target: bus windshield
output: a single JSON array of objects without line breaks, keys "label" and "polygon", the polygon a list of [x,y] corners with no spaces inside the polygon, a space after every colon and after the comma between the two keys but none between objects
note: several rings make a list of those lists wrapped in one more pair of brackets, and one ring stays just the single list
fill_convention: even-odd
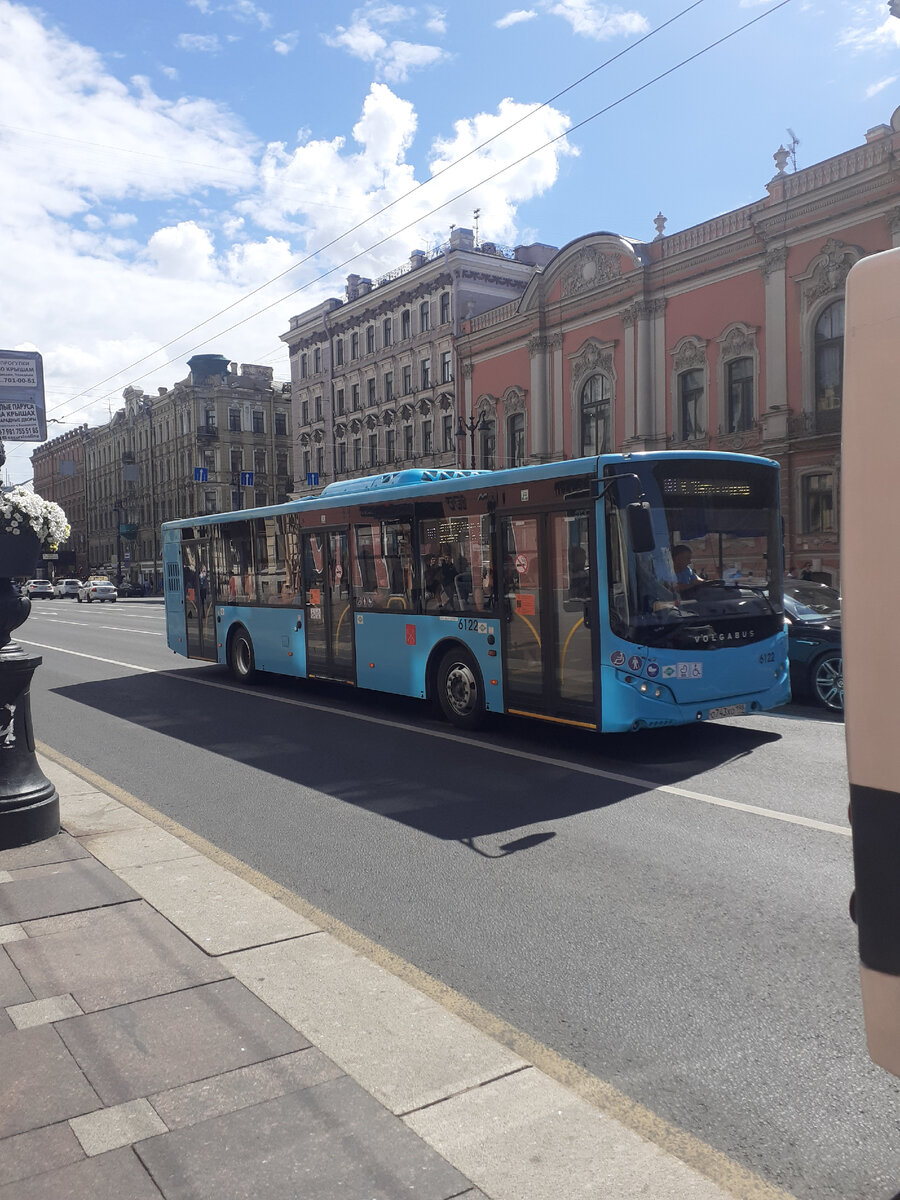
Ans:
[{"label": "bus windshield", "polygon": [[[606,492],[610,624],[613,633],[629,641],[650,646],[707,650],[769,638],[783,627],[781,548],[777,470],[764,464],[713,460],[636,461],[609,467],[605,478],[619,478]],[[629,526],[628,506],[639,500],[649,508],[652,539],[637,539]]]}]

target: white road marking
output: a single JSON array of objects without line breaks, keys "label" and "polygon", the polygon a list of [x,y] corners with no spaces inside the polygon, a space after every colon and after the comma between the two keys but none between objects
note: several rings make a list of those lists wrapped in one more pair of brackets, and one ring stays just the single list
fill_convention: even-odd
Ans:
[{"label": "white road marking", "polygon": [[75,626],[109,630],[119,632],[126,632],[138,634],[145,636],[155,636],[159,637],[163,636],[164,631],[151,631],[118,626],[98,625],[83,621],[69,620],[51,617],[49,623],[56,624],[73,625]]},{"label": "white road marking", "polygon": [[675,786],[609,771],[600,768],[498,745],[452,732],[425,728],[420,726],[284,696],[277,696],[231,683],[201,678],[192,670],[158,670],[18,638],[21,643],[43,649],[56,651],[144,673],[154,673],[187,682],[304,709],[456,743],[469,749],[478,748],[488,752],[624,784],[646,791],[654,791],[842,836],[852,837],[849,828],[798,815],[726,799]]}]

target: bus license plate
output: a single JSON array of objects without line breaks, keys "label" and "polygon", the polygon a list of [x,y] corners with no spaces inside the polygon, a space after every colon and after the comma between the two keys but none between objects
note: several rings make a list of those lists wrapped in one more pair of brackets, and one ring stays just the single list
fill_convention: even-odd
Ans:
[{"label": "bus license plate", "polygon": [[743,715],[746,713],[746,705],[743,703],[715,708],[709,710],[709,719],[713,719]]}]

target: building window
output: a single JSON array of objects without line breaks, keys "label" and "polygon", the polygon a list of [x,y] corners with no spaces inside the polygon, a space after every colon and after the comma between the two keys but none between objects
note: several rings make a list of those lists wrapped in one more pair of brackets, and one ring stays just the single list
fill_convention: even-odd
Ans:
[{"label": "building window", "polygon": [[420,303],[419,314],[420,332],[425,332],[429,330],[430,326],[430,305],[428,301]]},{"label": "building window", "polygon": [[203,453],[203,460],[202,465],[209,470],[216,470],[216,451],[207,449]]},{"label": "building window", "polygon": [[401,314],[401,339],[409,339],[411,332],[411,318],[409,310],[403,310]]},{"label": "building window", "polygon": [[345,397],[343,387],[336,390],[336,406],[337,414],[340,415],[345,412]]},{"label": "building window", "polygon": [[[231,489],[231,510],[236,511],[243,508],[243,502],[242,489],[238,487]],[[166,508],[166,502],[163,500],[162,505],[164,512]]]},{"label": "building window", "polygon": [[369,465],[373,467],[377,465],[377,443],[378,441],[377,434],[374,433],[369,435],[368,441],[369,459]]},{"label": "building window", "polygon": [[320,372],[322,368],[322,355],[320,347],[315,347],[313,354],[313,367],[314,373]]},{"label": "building window", "polygon": [[358,332],[353,332],[351,335],[351,359],[358,359],[359,355],[359,336]]},{"label": "building window", "polygon": [[343,440],[337,443],[337,470],[343,473],[346,469],[346,444]]},{"label": "building window", "polygon": [[393,399],[393,372],[387,372],[384,376],[384,397],[385,401],[389,401]]},{"label": "building window", "polygon": [[266,470],[266,451],[258,447],[254,452],[254,472],[261,474],[265,474]]},{"label": "building window", "polygon": [[324,448],[319,447],[316,452],[316,472],[321,480],[324,476]]},{"label": "building window", "polygon": [[242,449],[239,447],[232,447],[230,451],[230,468],[233,473],[242,471],[243,467],[243,462]]},{"label": "building window", "polygon": [[525,465],[525,417],[523,413],[516,413],[509,418],[507,424],[507,467],[519,467]]},{"label": "building window", "polygon": [[318,421],[322,420],[322,398],[320,394],[314,398],[314,419]]},{"label": "building window", "polygon": [[308,354],[302,353],[300,359],[300,378],[308,378]]},{"label": "building window", "polygon": [[493,470],[495,465],[496,445],[496,431],[495,422],[491,420],[486,420],[482,423],[480,435],[481,465],[483,469]]},{"label": "building window", "polygon": [[387,347],[392,344],[392,319],[388,317],[383,320],[382,327],[382,338],[383,346]]},{"label": "building window", "polygon": [[367,404],[370,408],[376,404],[376,381],[374,377],[367,380]]},{"label": "building window", "polygon": [[311,472],[311,455],[309,450],[303,451],[303,457],[302,461],[303,465],[303,474],[305,480]]},{"label": "building window", "polygon": [[301,424],[305,425],[309,423],[309,404],[307,399],[301,402]]},{"label": "building window", "polygon": [[428,455],[433,452],[432,427],[432,423],[429,419],[422,423],[422,450],[423,454]]},{"label": "building window", "polygon": [[[241,430],[241,416],[240,409],[236,408],[229,408],[229,431],[238,432]],[[167,432],[167,441],[168,439],[168,429]]]},{"label": "building window", "polygon": [[402,378],[403,394],[406,395],[412,392],[412,367],[408,365],[403,367],[402,372]]},{"label": "building window", "polygon": [[704,373],[702,369],[691,369],[678,375],[678,418],[675,433],[677,439],[681,441],[695,440],[703,435],[701,422],[704,391]]},{"label": "building window", "polygon": [[358,383],[351,386],[351,411],[357,411],[360,407],[360,391]]},{"label": "building window", "polygon": [[392,464],[395,458],[395,443],[396,445],[395,432],[392,428],[385,431],[386,461],[388,465]]},{"label": "building window", "polygon": [[421,385],[423,389],[431,388],[431,378],[430,369],[431,365],[430,358],[423,358],[420,363],[421,371]]},{"label": "building window", "polygon": [[442,448],[444,452],[451,452],[454,448],[454,441],[453,418],[451,414],[443,415],[442,422]]},{"label": "building window", "polygon": [[268,503],[268,497],[265,489],[255,489],[255,507],[265,507]]},{"label": "building window", "polygon": [[361,438],[357,437],[353,439],[352,449],[353,453],[353,466],[354,470],[360,470],[362,463]]},{"label": "building window", "polygon": [[749,357],[744,357],[727,362],[727,433],[737,433],[751,429],[754,423],[753,370],[753,360]]},{"label": "building window", "polygon": [[413,429],[411,425],[406,425],[403,430],[404,442],[404,458],[409,461],[413,455]]},{"label": "building window", "polygon": [[802,504],[804,532],[812,534],[819,533],[830,533],[835,531],[833,474],[828,472],[808,475],[802,479]]},{"label": "building window", "polygon": [[451,298],[449,292],[443,292],[440,298],[440,320],[441,324],[445,324],[449,322],[451,318],[451,309],[450,304]]},{"label": "building window", "polygon": [[588,379],[582,388],[580,401],[581,405],[581,455],[587,456],[605,453],[610,450],[610,426],[612,391],[609,377],[600,373]]},{"label": "building window", "polygon": [[441,383],[445,383],[452,382],[452,351],[446,351],[441,353],[440,365],[441,377]]},{"label": "building window", "polygon": [[373,324],[366,327],[366,353],[372,353],[375,351],[375,328]]},{"label": "building window", "polygon": [[285,436],[287,432],[287,421],[286,414],[282,411],[276,412],[274,417],[275,427],[274,431],[276,436]]},{"label": "building window", "polygon": [[843,365],[844,331],[844,301],[842,299],[829,304],[816,321],[814,338],[816,427],[818,432],[838,432],[840,428],[840,418],[842,399],[841,385]]},{"label": "building window", "polygon": [[344,361],[344,344],[342,338],[339,337],[334,340],[335,360],[336,365],[342,365]]},{"label": "building window", "polygon": [[216,430],[216,412],[214,407],[208,407],[205,411],[205,426],[207,430],[212,432]]},{"label": "building window", "polygon": [[288,456],[286,451],[278,451],[276,454],[276,475],[286,475],[288,471]]},{"label": "building window", "polygon": [[261,434],[265,432],[264,423],[264,413],[260,410],[253,410],[252,415],[252,429],[253,433]]}]

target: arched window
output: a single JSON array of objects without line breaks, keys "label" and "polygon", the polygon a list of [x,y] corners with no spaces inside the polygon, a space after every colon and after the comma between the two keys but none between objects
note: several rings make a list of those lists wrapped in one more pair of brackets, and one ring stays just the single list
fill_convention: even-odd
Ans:
[{"label": "arched window", "polygon": [[727,433],[736,433],[748,430],[754,425],[753,371],[753,359],[749,356],[731,360],[727,364]]},{"label": "arched window", "polygon": [[679,441],[690,441],[703,436],[703,431],[701,426],[704,391],[704,373],[702,369],[691,369],[680,373],[678,377],[678,389],[679,409],[676,436]]},{"label": "arched window", "polygon": [[518,467],[526,465],[525,448],[525,417],[523,413],[515,413],[508,418],[507,425],[507,438],[506,443],[507,467]]},{"label": "arched window", "polygon": [[584,385],[581,392],[581,455],[588,456],[607,452],[611,449],[610,442],[611,386],[608,376],[599,374],[589,378]]},{"label": "arched window", "polygon": [[836,432],[840,429],[841,395],[841,384],[843,365],[844,325],[844,300],[840,299],[827,306],[816,321],[814,336],[816,426],[818,432]]},{"label": "arched window", "polygon": [[480,429],[481,468],[491,470],[495,469],[496,441],[496,426],[493,420],[484,419]]}]

